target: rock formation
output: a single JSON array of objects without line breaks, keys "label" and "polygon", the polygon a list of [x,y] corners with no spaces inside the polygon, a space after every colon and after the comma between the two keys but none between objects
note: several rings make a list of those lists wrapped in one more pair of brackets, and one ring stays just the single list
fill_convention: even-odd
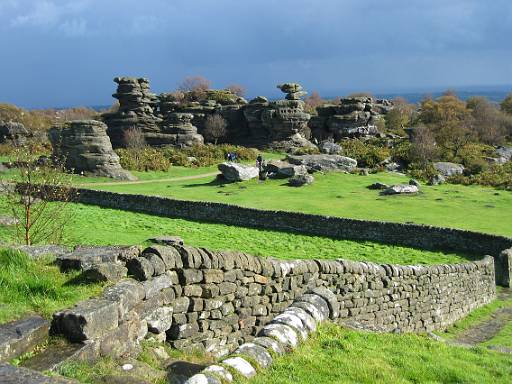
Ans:
[{"label": "rock formation", "polygon": [[106,132],[108,127],[103,123],[93,120],[78,120],[66,123],[63,127],[53,128],[50,132],[49,137],[53,147],[53,154],[58,158],[62,158],[65,162],[66,168],[76,173],[82,173],[108,177],[124,180],[133,180],[136,178],[121,167],[118,155],[114,152],[109,138]]},{"label": "rock formation", "polygon": [[377,121],[392,108],[392,103],[388,100],[376,100],[370,97],[354,97],[340,99],[339,104],[329,104],[317,108],[318,116],[314,117],[310,124],[313,136],[318,140],[322,140],[326,138],[333,138],[336,140],[347,138],[370,136],[378,134]]},{"label": "rock formation", "polygon": [[195,145],[202,145],[204,142],[203,136],[197,133],[197,129],[191,122],[194,116],[188,113],[179,113],[173,112],[168,114],[161,124],[161,128],[159,132],[150,132],[146,133],[145,137],[148,144],[157,146],[168,145],[183,147],[189,147]]},{"label": "rock formation", "polygon": [[204,130],[206,120],[209,115],[217,114],[226,119],[229,141],[238,141],[247,135],[247,124],[244,116],[243,109],[247,101],[227,90],[207,90],[204,95],[202,101],[189,101],[193,96],[189,93],[182,94],[178,93],[164,93],[159,96],[159,110],[165,119],[169,113],[187,113],[193,115],[192,124],[197,127],[197,130],[201,135]]},{"label": "rock formation", "polygon": [[309,135],[308,121],[312,117],[304,111],[305,102],[300,99],[305,93],[300,85],[295,83],[286,83],[277,86],[286,94],[285,100],[279,100],[269,103],[269,106],[262,112],[261,117],[263,125],[269,133],[269,140],[277,147],[304,146],[313,145],[308,141]]},{"label": "rock formation", "polygon": [[114,148],[125,146],[124,139],[124,135],[125,131],[131,128],[137,128],[141,130],[145,136],[149,133],[154,133],[159,131],[159,124],[161,120],[154,112],[158,101],[156,95],[150,92],[149,82],[146,78],[118,77],[113,79],[118,85],[116,93],[111,96],[119,100],[119,108],[117,112],[103,114],[103,119],[108,127],[108,133]]},{"label": "rock formation", "polygon": [[357,166],[357,161],[348,157],[337,155],[317,154],[315,155],[288,155],[286,159],[289,163],[296,165],[304,165],[309,172],[326,171],[337,171],[352,172]]},{"label": "rock formation", "polygon": [[22,123],[14,122],[10,121],[8,122],[0,121],[0,143],[6,143],[11,144],[15,146],[19,146],[25,144],[26,140],[29,135],[29,132]]}]

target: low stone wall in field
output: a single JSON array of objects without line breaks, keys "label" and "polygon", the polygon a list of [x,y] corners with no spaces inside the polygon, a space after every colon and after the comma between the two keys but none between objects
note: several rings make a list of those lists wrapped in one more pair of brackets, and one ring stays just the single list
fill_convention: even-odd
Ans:
[{"label": "low stone wall in field", "polygon": [[[307,301],[331,313],[331,320],[380,331],[422,332],[445,328],[478,307],[490,302],[495,296],[494,258],[486,257],[480,261],[454,265],[419,266],[379,265],[365,262],[314,260],[285,261],[252,256],[239,252],[218,252],[205,249],[177,245],[173,246],[151,246],[125,263],[133,278],[125,279],[106,289],[102,298],[91,299],[72,308],[55,314],[52,324],[53,333],[65,335],[69,340],[89,343],[97,354],[114,356],[128,353],[144,336],[169,341],[174,347],[184,350],[198,348],[220,355],[228,353],[261,333],[263,328],[293,303],[306,311],[316,312]],[[313,297],[320,287],[331,294],[320,299]]]},{"label": "low stone wall in field", "polygon": [[477,255],[490,255],[496,258],[496,284],[510,287],[512,272],[512,260],[504,254],[503,250],[512,248],[512,238],[463,230],[420,225],[350,219],[307,214],[296,212],[261,210],[220,203],[187,201],[153,196],[125,194],[84,189],[79,189],[77,201],[85,204],[157,215],[166,217],[225,224],[246,227],[261,228],[269,230],[286,231],[301,234],[323,236],[332,238],[368,241],[412,247],[430,250],[445,250]]}]

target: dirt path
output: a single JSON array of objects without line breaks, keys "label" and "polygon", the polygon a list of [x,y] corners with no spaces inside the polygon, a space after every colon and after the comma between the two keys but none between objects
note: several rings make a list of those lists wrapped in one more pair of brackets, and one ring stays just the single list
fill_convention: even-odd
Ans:
[{"label": "dirt path", "polygon": [[129,181],[107,182],[99,183],[87,183],[79,184],[80,187],[109,186],[122,185],[128,185],[145,184],[165,182],[173,182],[190,180],[204,178],[209,177],[216,176],[221,172],[212,172],[210,173],[188,176],[160,179],[145,180]]},{"label": "dirt path", "polygon": [[[469,328],[457,336],[452,342],[457,344],[476,345],[487,341],[491,339],[503,329],[508,323],[512,322],[512,307],[507,307],[505,308],[501,308],[495,311],[489,319],[480,323],[476,324],[472,327]],[[500,298],[507,298],[512,297],[512,290],[508,289],[499,294]]]}]

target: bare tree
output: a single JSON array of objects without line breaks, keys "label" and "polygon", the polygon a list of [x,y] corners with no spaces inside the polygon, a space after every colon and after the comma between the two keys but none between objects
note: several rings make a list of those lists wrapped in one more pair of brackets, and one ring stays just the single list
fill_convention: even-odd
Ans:
[{"label": "bare tree", "polygon": [[124,133],[124,143],[127,148],[134,149],[143,149],[146,145],[146,141],[143,133],[141,129],[136,127],[127,129]]},{"label": "bare tree", "polygon": [[44,242],[57,242],[61,240],[66,226],[72,218],[71,212],[67,208],[68,204],[74,199],[75,193],[71,186],[71,177],[64,172],[64,168],[39,161],[34,161],[31,154],[31,149],[26,147],[16,149],[14,165],[17,171],[11,180],[2,180],[2,186],[11,212],[17,223],[15,227],[18,240],[27,245]]},{"label": "bare tree", "polygon": [[246,88],[243,86],[239,84],[232,84],[228,86],[225,89],[240,97],[244,97],[246,93]]},{"label": "bare tree", "polygon": [[219,114],[214,114],[208,116],[205,123],[204,134],[207,139],[213,141],[216,146],[219,139],[223,137],[227,134],[227,123],[225,119]]},{"label": "bare tree", "polygon": [[203,95],[210,88],[211,82],[210,80],[202,76],[190,76],[183,79],[178,88],[179,91],[191,93],[197,96]]},{"label": "bare tree", "polygon": [[410,150],[410,156],[411,160],[419,163],[424,166],[435,158],[438,153],[438,150],[436,146],[435,137],[432,131],[426,126],[421,125],[415,128],[412,139],[412,144]]},{"label": "bare tree", "polygon": [[321,105],[326,102],[321,98],[319,93],[316,91],[312,91],[312,93],[307,97],[306,97],[304,101],[308,109],[309,110],[313,110]]}]

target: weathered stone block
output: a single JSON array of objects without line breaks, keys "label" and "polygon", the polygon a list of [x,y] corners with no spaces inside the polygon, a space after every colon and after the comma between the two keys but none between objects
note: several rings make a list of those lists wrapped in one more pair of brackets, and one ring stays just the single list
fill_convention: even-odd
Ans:
[{"label": "weathered stone block", "polygon": [[77,382],[60,377],[49,377],[42,374],[38,372],[25,368],[20,367],[16,367],[6,363],[0,363],[0,383],[5,384],[74,384]]},{"label": "weathered stone block", "polygon": [[178,273],[179,278],[182,285],[187,285],[191,284],[200,283],[203,279],[203,273],[201,270],[191,269],[182,269],[178,271]]},{"label": "weathered stone block", "polygon": [[265,368],[269,366],[273,362],[272,358],[270,354],[266,349],[261,346],[254,343],[245,343],[235,350],[235,354],[245,355],[249,357],[255,361],[260,367]]},{"label": "weathered stone block", "polygon": [[147,316],[145,319],[147,322],[148,329],[150,332],[158,334],[167,331],[171,327],[173,319],[173,307],[162,307],[158,308]]},{"label": "weathered stone block", "polygon": [[298,346],[299,342],[299,337],[294,329],[286,325],[282,324],[268,324],[259,332],[258,336],[264,336],[273,338],[279,342],[287,348],[292,349]]},{"label": "weathered stone block", "polygon": [[43,344],[48,338],[49,325],[48,321],[39,316],[34,316],[0,325],[0,361],[8,361],[25,353],[30,351],[38,345]]},{"label": "weathered stone block", "polygon": [[166,274],[156,276],[153,278],[143,282],[142,284],[144,288],[145,294],[145,298],[148,299],[154,296],[161,291],[166,288],[171,287],[172,283],[170,276]]},{"label": "weathered stone block", "polygon": [[126,265],[130,274],[134,276],[137,280],[144,281],[150,279],[153,275],[155,271],[152,263],[147,259],[143,257],[138,257],[132,259],[128,261]]},{"label": "weathered stone block", "polygon": [[203,271],[204,279],[204,283],[220,283],[224,281],[224,274],[222,270],[210,269],[212,270],[205,270]]},{"label": "weathered stone block", "polygon": [[54,314],[52,322],[52,332],[65,336],[69,341],[81,341],[94,339],[117,327],[119,316],[118,307],[116,303],[105,299],[93,299],[76,304],[74,308],[58,312]]},{"label": "weathered stone block", "polygon": [[222,361],[223,364],[231,367],[238,372],[238,373],[246,378],[250,378],[256,375],[256,371],[252,365],[246,360],[240,357],[232,357]]},{"label": "weathered stone block", "polygon": [[115,263],[99,263],[97,264],[93,264],[83,271],[83,277],[87,280],[91,282],[107,282],[105,281],[116,282],[127,276],[128,269],[123,265]]},{"label": "weathered stone block", "polygon": [[116,303],[118,307],[119,319],[123,319],[127,312],[128,312],[142,301],[145,296],[145,291],[143,285],[132,279],[127,279],[121,281],[114,285],[106,288],[103,294],[103,297],[108,300]]}]

